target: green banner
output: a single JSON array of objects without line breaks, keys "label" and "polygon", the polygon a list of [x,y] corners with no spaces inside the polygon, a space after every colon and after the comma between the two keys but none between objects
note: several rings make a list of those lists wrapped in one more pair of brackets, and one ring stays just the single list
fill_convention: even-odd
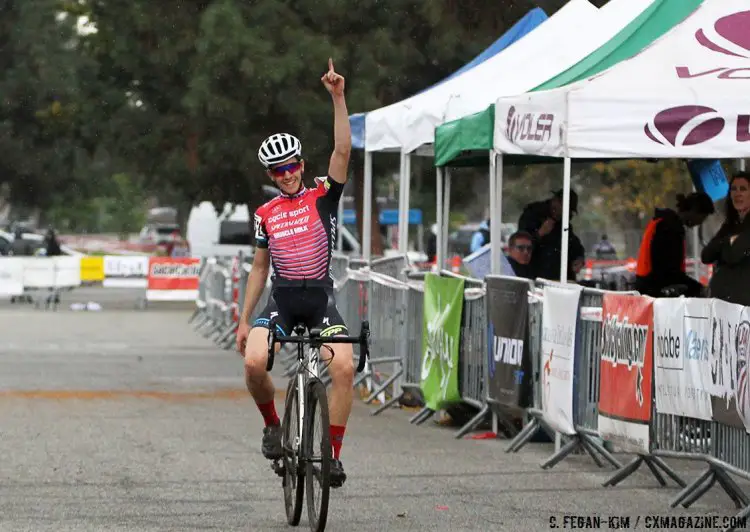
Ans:
[{"label": "green banner", "polygon": [[423,326],[421,388],[427,408],[437,410],[445,405],[454,404],[460,401],[458,381],[459,346],[464,287],[464,280],[450,277],[443,277],[430,273],[425,276]]}]

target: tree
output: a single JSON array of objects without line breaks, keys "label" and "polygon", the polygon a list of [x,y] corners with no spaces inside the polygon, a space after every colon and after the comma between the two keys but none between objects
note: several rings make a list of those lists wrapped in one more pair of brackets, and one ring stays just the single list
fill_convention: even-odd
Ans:
[{"label": "tree", "polygon": [[75,117],[81,101],[81,94],[78,74],[86,63],[75,50],[75,25],[73,20],[59,12],[60,4],[54,0],[7,0],[0,8],[0,91],[3,97],[0,103],[0,184],[6,184],[10,192],[10,201],[16,205],[45,208],[54,203],[87,193],[91,185],[86,178],[86,154],[79,145],[75,132]]}]

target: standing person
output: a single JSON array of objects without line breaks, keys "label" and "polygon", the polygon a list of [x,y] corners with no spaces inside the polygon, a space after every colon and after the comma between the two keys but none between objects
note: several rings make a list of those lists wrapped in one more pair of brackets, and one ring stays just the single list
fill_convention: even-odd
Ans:
[{"label": "standing person", "polygon": [[[562,237],[562,219],[563,209],[562,202],[563,190],[557,190],[550,199],[528,204],[524,209],[519,219],[518,230],[528,232],[534,239],[534,250],[530,266],[536,277],[557,281],[560,281],[560,272]],[[579,238],[574,234],[572,225],[569,225],[568,250],[568,281],[575,281],[577,274],[582,268],[585,250]],[[574,190],[570,190],[570,220],[578,211],[578,197]]]},{"label": "standing person", "polygon": [[[282,458],[281,428],[274,402],[274,384],[266,370],[270,320],[273,315],[282,335],[290,335],[292,327],[302,321],[308,329],[322,328],[322,336],[347,335],[347,328],[336,306],[330,267],[332,253],[335,248],[338,206],[347,177],[351,146],[351,133],[344,93],[345,79],[334,70],[333,62],[329,59],[328,71],[320,79],[332,98],[334,113],[334,149],[330,159],[327,176],[315,179],[316,187],[308,189],[303,182],[304,163],[300,141],[288,133],[279,133],[269,136],[260,146],[258,156],[268,175],[281,192],[279,196],[258,208],[254,215],[256,249],[237,334],[237,349],[244,353],[246,385],[264,419],[265,425],[261,452],[268,460]],[[333,344],[320,351],[322,362],[327,365],[332,381],[329,397],[330,413],[330,434],[333,450],[330,478],[332,487],[341,487],[346,478],[340,458],[341,447],[353,400],[353,350],[350,344]],[[273,263],[272,289],[268,304],[250,328],[249,319],[264,289],[271,262]]]},{"label": "standing person", "polygon": [[704,264],[714,264],[714,271],[709,284],[709,293],[711,297],[750,307],[750,215],[750,172],[741,172],[734,175],[730,182],[730,195],[726,202],[726,219],[717,233],[702,251],[701,259]]},{"label": "standing person", "polygon": [[687,287],[686,297],[700,297],[703,292],[703,285],[686,274],[686,227],[692,228],[702,224],[705,219],[714,212],[714,206],[710,197],[702,192],[695,192],[687,196],[681,194],[677,194],[677,211],[666,208],[656,208],[654,216],[646,227],[640,247],[636,271],[635,289],[642,294],[654,297],[662,297],[662,290],[671,285],[683,285]]},{"label": "standing person", "polygon": [[484,246],[490,243],[490,218],[482,222],[477,230],[473,233],[472,238],[470,244],[470,254],[476,252]]}]

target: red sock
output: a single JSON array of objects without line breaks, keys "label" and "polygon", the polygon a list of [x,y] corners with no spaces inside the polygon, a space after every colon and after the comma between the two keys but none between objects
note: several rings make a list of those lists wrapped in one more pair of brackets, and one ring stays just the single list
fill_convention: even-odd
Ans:
[{"label": "red sock", "polygon": [[257,403],[258,408],[263,417],[266,426],[276,425],[280,425],[280,420],[278,416],[276,411],[274,402],[273,401],[263,404]]},{"label": "red sock", "polygon": [[345,426],[330,425],[330,438],[332,443],[333,453],[333,458],[337,460],[339,459],[344,436],[346,428]]}]

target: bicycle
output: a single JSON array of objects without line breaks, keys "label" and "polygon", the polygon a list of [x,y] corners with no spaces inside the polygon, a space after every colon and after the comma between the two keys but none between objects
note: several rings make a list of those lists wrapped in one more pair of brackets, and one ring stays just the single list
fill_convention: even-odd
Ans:
[{"label": "bicycle", "polygon": [[[360,332],[359,336],[342,336],[322,337],[320,328],[311,330],[308,336],[304,336],[306,328],[303,324],[296,325],[293,330],[295,336],[278,336],[274,318],[270,325],[267,371],[272,371],[276,344],[282,345],[288,343],[297,344],[297,369],[289,380],[282,423],[282,441],[283,457],[273,461],[272,468],[282,479],[287,520],[290,525],[297,526],[301,517],[304,494],[307,490],[308,521],[312,532],[322,532],[326,526],[330,487],[330,468],[332,459],[332,448],[329,431],[329,415],[326,388],[319,376],[320,348],[325,344],[346,343],[360,345],[357,373],[362,371],[369,356],[369,323],[363,320]],[[316,408],[321,413],[320,456],[314,457],[314,423]],[[315,480],[319,480],[321,500],[319,506],[315,500]],[[304,345],[310,345],[306,351]]]}]

